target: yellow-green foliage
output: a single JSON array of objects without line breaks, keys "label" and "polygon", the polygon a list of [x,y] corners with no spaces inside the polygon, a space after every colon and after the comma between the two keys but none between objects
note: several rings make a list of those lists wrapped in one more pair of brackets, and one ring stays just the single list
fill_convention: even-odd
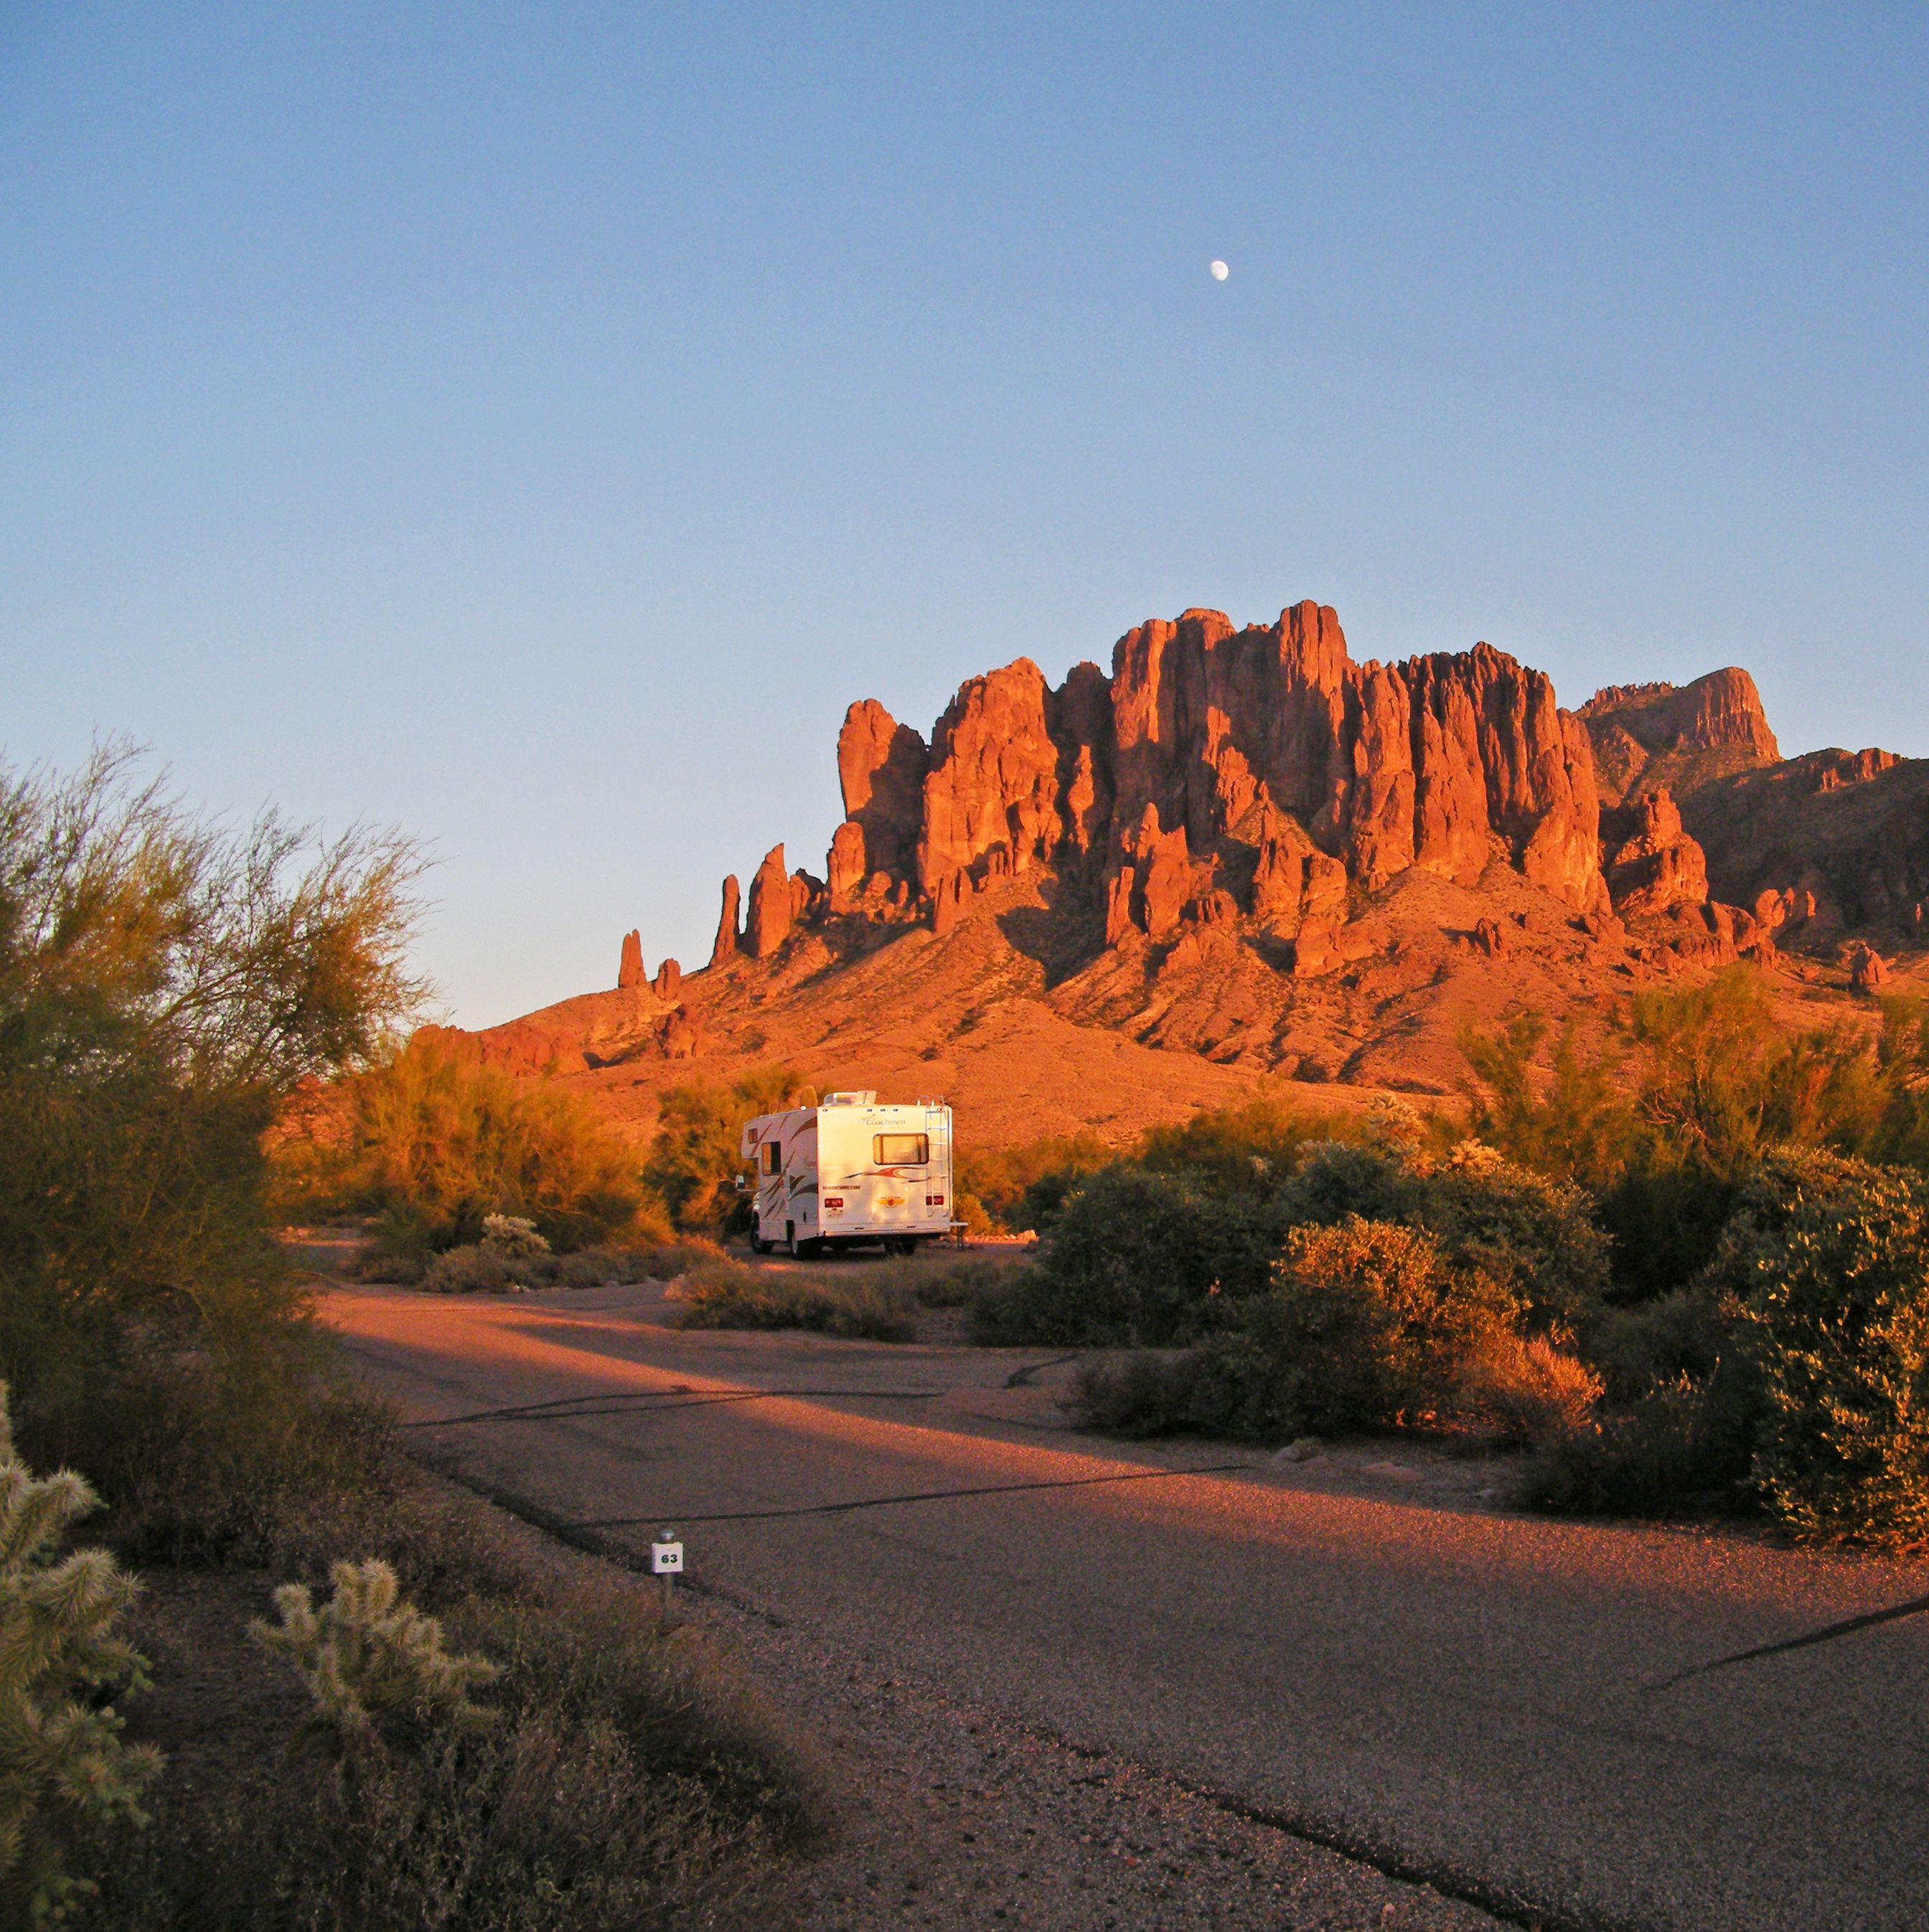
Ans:
[{"label": "yellow-green foliage", "polygon": [[644,1202],[634,1152],[589,1102],[549,1079],[520,1080],[499,1068],[484,1066],[431,1035],[418,1034],[392,1058],[346,1082],[346,1129],[339,1156],[344,1191],[363,1204],[421,1218],[443,1245],[448,1235],[479,1235],[485,1216],[498,1214],[527,1219],[556,1244],[569,1246],[629,1226]]},{"label": "yellow-green foliage", "polygon": [[770,1067],[752,1070],[728,1086],[698,1080],[668,1088],[661,1099],[659,1127],[644,1172],[645,1180],[667,1208],[677,1229],[716,1233],[730,1227],[747,1225],[748,1210],[735,1186],[736,1177],[749,1172],[739,1152],[742,1127],[752,1118],[815,1102],[816,1091],[793,1068]]},{"label": "yellow-green foliage", "polygon": [[1922,1063],[1921,1018],[1904,1003],[1893,1003],[1882,1037],[1850,1024],[1801,1029],[1784,1024],[1761,971],[1742,964],[1696,986],[1636,994],[1611,1040],[1592,1059],[1582,1054],[1571,1029],[1558,1036],[1544,1070],[1536,1062],[1547,1030],[1538,1015],[1522,1014],[1492,1034],[1468,1034],[1462,1041],[1475,1078],[1472,1126],[1478,1136],[1529,1164],[1605,1188],[1631,1166],[1690,1166],[1729,1180],[1749,1172],[1774,1148],[1822,1145],[1854,1154],[1877,1150],[1888,1123],[1903,1131],[1893,1102]]},{"label": "yellow-green foliage", "polygon": [[239,834],[188,812],[125,752],[108,749],[70,776],[0,771],[0,1376],[12,1384],[19,1442],[35,1462],[79,1467],[100,1486],[124,1530],[130,1494],[146,1485],[166,1510],[217,1483],[274,1508],[264,1468],[302,1460],[280,1453],[305,1376],[308,1333],[290,1276],[267,1232],[262,1130],[291,1090],[374,1054],[418,994],[405,969],[418,863],[406,840],[359,831],[326,844],[269,813]]},{"label": "yellow-green foliage", "polygon": [[[1265,1094],[1237,1106],[1201,1110],[1181,1124],[1151,1130],[1142,1138],[1136,1164],[1155,1171],[1183,1172],[1218,1192],[1261,1190],[1291,1172],[1306,1148],[1312,1143],[1348,1141],[1364,1138],[1368,1127],[1356,1114],[1308,1106],[1303,1101]],[[1392,1118],[1418,1132],[1420,1124],[1402,1102]]]},{"label": "yellow-green foliage", "polygon": [[1070,1136],[1047,1137],[1018,1146],[987,1149],[967,1140],[956,1151],[954,1183],[958,1214],[974,1233],[990,1231],[1016,1232],[1036,1228],[1058,1204],[1076,1179],[1105,1167],[1119,1158],[1119,1150],[1088,1132]]},{"label": "yellow-green foliage", "polygon": [[147,1822],[137,1802],[142,1787],[160,1771],[159,1755],[150,1748],[129,1749],[121,1742],[122,1721],[105,1694],[146,1688],[142,1660],[114,1630],[139,1587],[100,1549],[57,1555],[68,1527],[98,1505],[83,1479],[67,1471],[48,1478],[35,1478],[14,1454],[4,1384],[0,1384],[0,1906],[9,1924],[42,1922],[92,1884],[65,1872],[67,1840],[74,1825],[86,1819]]},{"label": "yellow-green foliage", "polygon": [[327,845],[269,812],[240,836],[189,813],[124,750],[109,748],[69,777],[0,770],[0,1364],[26,1394],[44,1360],[72,1360],[76,1328],[100,1333],[130,1318],[216,1321],[273,1299],[278,1270],[262,1231],[265,1168],[260,1138],[280,1100],[298,1084],[370,1054],[418,992],[404,969],[418,862],[404,840],[357,832]]},{"label": "yellow-green foliage", "polygon": [[1886,1003],[1879,1029],[1845,1024],[1808,1028],[1786,1024],[1759,969],[1743,964],[1696,986],[1637,994],[1598,1054],[1586,1055],[1570,1028],[1544,1054],[1546,1023],[1526,1013],[1490,1034],[1469,1032],[1462,1042],[1473,1073],[1469,1124],[1477,1136],[1542,1172],[1579,1180],[1597,1194],[1624,1292],[1639,1297],[1663,1293],[1685,1282],[1708,1261],[1742,1180],[1778,1148],[1814,1147],[1870,1159],[1929,1165],[1929,1103],[1923,1096],[1929,1056],[1920,1006],[1906,1000]]},{"label": "yellow-green foliage", "polygon": [[407,1726],[417,1733],[482,1729],[494,1721],[495,1712],[473,1702],[470,1692],[494,1680],[497,1668],[485,1659],[448,1652],[440,1623],[400,1597],[394,1570],[378,1558],[358,1564],[342,1561],[332,1566],[334,1596],[319,1612],[306,1586],[288,1583],[274,1592],[280,1623],[254,1622],[249,1632],[258,1643],[291,1663],[307,1684],[315,1703],[310,1728],[339,1751],[378,1742],[385,1725]]}]

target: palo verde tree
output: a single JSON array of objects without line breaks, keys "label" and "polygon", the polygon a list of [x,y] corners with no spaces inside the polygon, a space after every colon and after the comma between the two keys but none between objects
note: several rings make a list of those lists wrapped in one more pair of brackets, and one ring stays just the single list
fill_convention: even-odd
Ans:
[{"label": "palo verde tree", "polygon": [[423,861],[414,844],[395,832],[356,827],[328,842],[270,809],[239,829],[190,809],[130,748],[112,745],[68,774],[0,768],[0,1372],[14,1384],[17,1425],[38,1460],[78,1462],[112,1492],[109,1470],[82,1448],[111,1459],[117,1435],[112,1396],[152,1385],[130,1363],[219,1364],[295,1332],[293,1299],[266,1228],[264,1130],[298,1084],[354,1066],[374,1054],[422,996],[406,965]]}]

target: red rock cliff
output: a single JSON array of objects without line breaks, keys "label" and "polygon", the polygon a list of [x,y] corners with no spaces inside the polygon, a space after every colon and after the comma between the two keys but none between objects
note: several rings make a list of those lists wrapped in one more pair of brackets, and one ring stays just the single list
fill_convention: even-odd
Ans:
[{"label": "red rock cliff", "polygon": [[[1606,908],[1593,758],[1585,728],[1558,706],[1550,680],[1487,646],[1388,664],[1354,662],[1334,612],[1308,602],[1286,610],[1275,624],[1235,628],[1222,614],[1199,609],[1135,628],[1114,646],[1111,675],[1082,664],[1054,690],[1028,658],[966,682],[926,742],[873,700],[852,706],[839,736],[838,767],[847,817],[830,848],[828,892],[820,898],[772,853],[752,885],[743,950],[766,957],[803,920],[858,910],[886,917],[919,908],[948,928],[963,899],[988,878],[1052,867],[1102,910],[1113,944],[1133,931],[1161,938],[1186,918],[1214,924],[1245,915],[1288,937],[1306,919],[1343,917],[1349,887],[1372,892],[1415,866],[1471,886],[1495,863],[1510,867],[1580,911]],[[1694,715],[1726,718],[1716,693]]]}]

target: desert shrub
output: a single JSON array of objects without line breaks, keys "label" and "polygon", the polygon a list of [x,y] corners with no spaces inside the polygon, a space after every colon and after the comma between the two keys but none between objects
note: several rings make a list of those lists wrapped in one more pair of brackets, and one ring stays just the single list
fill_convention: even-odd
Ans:
[{"label": "desert shrub", "polygon": [[1588,1355],[1603,1377],[1606,1397],[1616,1402],[1633,1402],[1658,1384],[1686,1380],[1697,1385],[1706,1384],[1725,1358],[1734,1355],[1734,1328],[1712,1286],[1704,1280],[1634,1306],[1604,1309],[1591,1325],[1585,1339]]},{"label": "desert shrub", "polygon": [[580,1288],[674,1280],[691,1270],[722,1258],[722,1251],[715,1243],[694,1240],[669,1245],[599,1246],[562,1254],[488,1242],[453,1248],[433,1257],[420,1281],[424,1291],[439,1293],[501,1293],[551,1287]]},{"label": "desert shrub", "polygon": [[722,1250],[712,1242],[698,1240],[664,1245],[598,1246],[549,1258],[542,1268],[542,1279],[546,1284],[578,1288],[613,1285],[627,1286],[647,1281],[670,1281],[706,1262],[722,1258]]},{"label": "desert shrub", "polygon": [[122,1722],[108,1697],[146,1688],[144,1661],[115,1630],[139,1587],[103,1549],[57,1553],[71,1525],[98,1506],[84,1480],[64,1470],[51,1478],[35,1478],[14,1452],[4,1384],[0,1384],[0,1911],[9,1926],[50,1922],[95,1887],[69,1870],[75,1825],[86,1820],[146,1824],[140,1796],[160,1768],[158,1753],[122,1743]]},{"label": "desert shrub", "polygon": [[922,1307],[946,1310],[969,1307],[1004,1284],[1024,1263],[1020,1261],[946,1253],[940,1250],[884,1262],[866,1269],[868,1275],[881,1286],[904,1293]]},{"label": "desert shrub", "polygon": [[1538,1444],[1521,1472],[1517,1494],[1525,1504],[1556,1514],[1586,1516],[1655,1516],[1731,1501],[1748,1466],[1747,1449],[1705,1387],[1683,1376],[1654,1384],[1631,1407],[1573,1428],[1555,1430]]},{"label": "desert shrub", "polygon": [[501,1700],[512,1709],[548,1708],[578,1723],[598,1716],[614,1724],[654,1778],[702,1790],[706,1809],[735,1828],[754,1827],[773,1844],[808,1846],[824,1837],[829,1821],[820,1769],[790,1726],[770,1706],[712,1636],[693,1624],[663,1630],[639,1615],[634,1592],[617,1583],[575,1583],[533,1597],[527,1589],[468,1602],[448,1619],[464,1642],[478,1645],[502,1666]]},{"label": "desert shrub", "polygon": [[1543,1016],[1528,1011],[1515,1015],[1490,1034],[1468,1026],[1460,1034],[1460,1048],[1469,1066],[1468,1126],[1474,1138],[1535,1171],[1597,1188],[1625,1167],[1639,1136],[1640,1126],[1620,1052],[1612,1044],[1592,1054],[1583,1052],[1577,1028],[1570,1023],[1556,1035],[1544,1075],[1535,1064],[1548,1030]]},{"label": "desert shrub", "polygon": [[256,1769],[206,1792],[188,1794],[106,1880],[101,1904],[118,1932],[407,1932],[460,1927],[464,1932],[572,1932],[574,1928],[754,1927],[771,1922],[767,1853],[759,1833],[716,1816],[701,1788],[665,1785],[608,1718],[566,1719],[536,1708],[514,1716],[486,1738],[456,1740],[296,1780],[280,1768]]},{"label": "desert shrub", "polygon": [[1417,1227],[1430,1233],[1453,1265],[1478,1270],[1514,1293],[1531,1323],[1570,1334],[1594,1314],[1610,1285],[1609,1246],[1587,1195],[1572,1184],[1540,1174],[1478,1142],[1467,1141],[1438,1156],[1418,1148],[1325,1142],[1312,1144],[1280,1191],[1280,1211],[1294,1224],[1334,1225],[1348,1216]]},{"label": "desert shrub", "polygon": [[1538,1016],[1521,1015],[1491,1035],[1469,1032],[1462,1040],[1473,1076],[1469,1121],[1475,1134],[1529,1167],[1583,1184],[1597,1197],[1621,1298],[1643,1300],[1684,1285],[1711,1261],[1746,1178],[1779,1148],[1811,1147],[1855,1156],[1912,1159],[1904,1150],[1925,1148],[1922,1073],[1928,1065],[1921,1016],[1906,1001],[1887,1010],[1878,1039],[1852,1025],[1804,1028],[1784,1024],[1760,970],[1742,964],[1696,986],[1650,990],[1635,996],[1614,1040],[1592,1059],[1582,1055],[1571,1029],[1559,1036],[1545,1070],[1535,1061],[1546,1031]]},{"label": "desert shrub", "polygon": [[428,1292],[447,1294],[508,1292],[512,1287],[527,1287],[538,1273],[530,1262],[514,1260],[500,1250],[477,1244],[459,1246],[436,1255],[422,1277],[421,1286]]},{"label": "desert shrub", "polygon": [[752,1118],[815,1102],[815,1090],[790,1067],[753,1069],[728,1086],[698,1080],[670,1088],[661,1096],[658,1127],[644,1171],[646,1183],[664,1204],[676,1230],[713,1234],[747,1230],[752,1215],[748,1196],[737,1192],[736,1179],[750,1173],[739,1151],[743,1126]]},{"label": "desert shrub", "polygon": [[1929,1173],[1929,1004],[1916,995],[1891,995],[1881,1001],[1882,1022],[1876,1046],[1876,1064],[1884,1100],[1882,1120],[1867,1145],[1853,1150],[1872,1160]]},{"label": "desert shrub", "polygon": [[342,1087],[338,1190],[340,1201],[385,1214],[384,1244],[398,1254],[412,1244],[431,1251],[478,1243],[490,1216],[524,1219],[555,1248],[580,1247],[636,1226],[647,1208],[635,1153],[592,1105],[550,1078],[524,1079],[482,1062],[436,1031],[424,1029],[384,1062],[349,1078]]},{"label": "desert shrub", "polygon": [[506,1561],[502,1592],[465,1598],[446,1618],[453,1640],[489,1654],[501,1670],[490,1694],[499,1715],[484,1729],[431,1724],[400,1735],[388,1748],[358,1750],[305,1766],[298,1778],[273,1762],[182,1787],[144,1840],[105,1874],[103,1917],[124,1932],[284,1932],[352,1925],[368,1932],[459,1926],[486,1932],[568,1932],[574,1927],[758,1926],[775,1922],[775,1852],[820,1838],[826,1821],[820,1775],[800,1745],[714,1648],[694,1630],[666,1631],[619,1585],[564,1583]]},{"label": "desert shrub", "polygon": [[847,1337],[888,1341],[914,1340],[916,1332],[916,1300],[910,1291],[863,1274],[829,1276],[815,1271],[755,1270],[726,1262],[698,1270],[684,1279],[679,1325],[694,1328],[802,1329]]},{"label": "desert shrub", "polygon": [[1425,1231],[1352,1216],[1334,1226],[1304,1226],[1289,1234],[1270,1291],[1238,1305],[1234,1325],[1183,1355],[1132,1358],[1094,1367],[1080,1381],[1076,1398],[1088,1418],[1144,1433],[1180,1428],[1258,1442],[1390,1426],[1461,1414],[1474,1399],[1468,1386],[1477,1370],[1490,1377],[1479,1397],[1490,1400],[1495,1364],[1510,1359],[1517,1306],[1506,1291],[1475,1270],[1454,1269]]},{"label": "desert shrub", "polygon": [[1641,1148],[1629,1165],[1601,1188],[1598,1196],[1599,1218],[1610,1240],[1615,1281],[1614,1299],[1636,1304],[1669,1293],[1696,1277],[1712,1258],[1735,1204],[1738,1180],[1691,1160],[1680,1160],[1651,1144]]},{"label": "desert shrub", "polygon": [[1185,1174],[1202,1186],[1227,1194],[1264,1190],[1297,1168],[1304,1150],[1313,1144],[1360,1141],[1366,1136],[1366,1124],[1346,1114],[1267,1095],[1236,1106],[1200,1110],[1182,1124],[1151,1130],[1143,1138],[1136,1156],[1136,1163],[1154,1172]]},{"label": "desert shrub", "polygon": [[1232,1433],[1224,1425],[1223,1406],[1206,1387],[1208,1371],[1198,1350],[1135,1349],[1080,1363],[1073,1376],[1067,1406],[1083,1426],[1113,1435],[1147,1438],[1177,1433]]},{"label": "desert shrub", "polygon": [[1410,1216],[1416,1204],[1412,1173],[1400,1149],[1359,1142],[1318,1141],[1306,1144],[1297,1165],[1284,1179],[1280,1191],[1280,1208],[1286,1225],[1336,1225],[1350,1216],[1378,1222],[1400,1222]]},{"label": "desert shrub", "polygon": [[130,1560],[188,1564],[262,1564],[280,1546],[290,1525],[344,1494],[381,1492],[394,1423],[389,1410],[362,1394],[335,1384],[328,1358],[305,1351],[303,1354],[235,1358],[191,1355],[132,1360],[122,1379],[100,1389],[98,1404],[83,1420],[62,1430],[80,1466],[94,1469],[111,1505],[105,1530],[114,1547]]},{"label": "desert shrub", "polygon": [[1042,1241],[1035,1263],[976,1306],[973,1326],[977,1339],[988,1342],[1162,1346],[1189,1342],[1225,1324],[1232,1304],[1264,1289],[1282,1228],[1268,1201],[1211,1196],[1185,1177],[1116,1166],[1084,1178],[1072,1190]]},{"label": "desert shrub", "polygon": [[1799,1535],[1910,1544],[1929,1535],[1929,1186],[1915,1174],[1813,1151],[1772,1156],[1746,1184],[1709,1275],[1732,1312],[1738,1342],[1756,1375],[1760,1409],[1750,1478],[1772,1515]]},{"label": "desert shrub", "polygon": [[1424,1231],[1354,1217],[1334,1226],[1295,1229],[1276,1269],[1274,1290],[1253,1307],[1240,1339],[1264,1355],[1281,1409],[1297,1408],[1301,1427],[1316,1433],[1379,1426],[1451,1410],[1466,1371],[1510,1333],[1519,1307],[1505,1289],[1478,1270],[1449,1265],[1435,1239]]},{"label": "desert shrub", "polygon": [[[70,778],[0,772],[0,1373],[13,1384],[21,1444],[35,1461],[78,1460],[68,1444],[113,1445],[104,1405],[182,1357],[213,1361],[236,1383],[247,1380],[246,1360],[300,1347],[301,1299],[266,1228],[267,1188],[262,1136],[284,1098],[303,1084],[372,1055],[418,995],[402,963],[415,916],[416,856],[404,840],[357,831],[328,845],[270,813],[238,836],[185,811],[158,781],[143,784],[129,754],[110,749]],[[111,1502],[119,1500],[107,1468],[80,1462]]]},{"label": "desert shrub", "polygon": [[1046,1137],[1015,1147],[985,1148],[969,1143],[956,1151],[953,1184],[958,1214],[972,1232],[1016,1232],[1042,1228],[1078,1178],[1117,1161],[1119,1151],[1089,1132],[1069,1136]]},{"label": "desert shrub", "polygon": [[1503,1442],[1532,1444],[1570,1435],[1589,1426],[1604,1391],[1602,1378],[1585,1360],[1543,1337],[1502,1334],[1485,1348],[1474,1351],[1460,1377],[1454,1405],[1471,1417],[1492,1426]]},{"label": "desert shrub", "polygon": [[1504,1287],[1517,1299],[1529,1324],[1571,1334],[1600,1308],[1610,1283],[1610,1247],[1586,1194],[1574,1184],[1541,1175],[1478,1142],[1466,1142],[1416,1173],[1406,1219],[1430,1232],[1456,1266],[1474,1268]]}]

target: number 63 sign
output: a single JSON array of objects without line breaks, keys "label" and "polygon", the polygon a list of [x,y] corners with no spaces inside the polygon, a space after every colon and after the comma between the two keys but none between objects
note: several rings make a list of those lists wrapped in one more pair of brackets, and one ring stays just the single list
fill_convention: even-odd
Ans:
[{"label": "number 63 sign", "polygon": [[650,1546],[650,1574],[666,1576],[682,1574],[684,1569],[684,1546],[682,1542],[665,1535],[653,1541]]}]

